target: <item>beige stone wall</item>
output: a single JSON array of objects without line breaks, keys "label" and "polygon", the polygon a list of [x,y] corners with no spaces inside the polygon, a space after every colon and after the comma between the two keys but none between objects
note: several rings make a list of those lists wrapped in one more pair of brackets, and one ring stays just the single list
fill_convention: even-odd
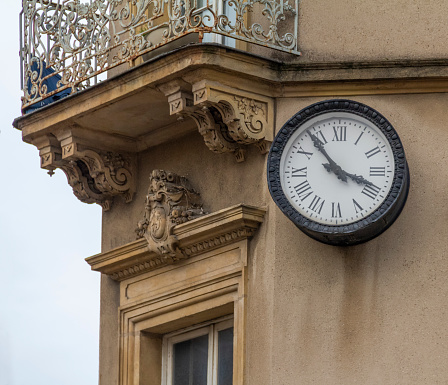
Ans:
[{"label": "beige stone wall", "polygon": [[422,58],[446,58],[448,54],[448,43],[446,39],[448,28],[446,21],[448,17],[448,9],[444,0],[419,1],[410,0],[380,0],[376,1],[358,0],[302,0],[299,5],[300,9],[299,26],[299,45],[302,52],[304,61],[377,60],[411,59]]},{"label": "beige stone wall", "polygon": [[[448,8],[445,0],[418,1],[414,0],[380,0],[376,1],[358,0],[299,0],[298,32],[298,47],[302,55],[300,57],[269,49],[261,46],[248,44],[238,41],[236,47],[242,50],[282,61],[301,63],[332,62],[385,61],[448,58]],[[249,25],[260,22],[267,31],[267,24],[264,16],[258,16],[263,7],[255,7],[254,13],[249,15]],[[127,64],[108,71],[108,77],[121,73],[130,68]],[[278,24],[281,34],[285,30],[294,31],[291,20]],[[144,57],[144,61],[167,51],[164,47]],[[186,41],[180,41],[171,45],[171,49],[197,40],[193,37]]]},{"label": "beige stone wall", "polygon": [[[447,179],[445,163],[447,152],[445,144],[448,138],[445,121],[446,94],[416,95],[357,97],[355,99],[377,109],[390,119],[403,141],[411,173],[411,188],[407,204],[397,222],[381,236],[363,245],[347,248],[338,248],[317,243],[299,232],[274,206],[270,204],[270,213],[275,219],[276,229],[272,286],[266,316],[272,319],[272,360],[268,368],[263,364],[258,364],[255,354],[249,355],[249,376],[271,376],[274,383],[297,384],[298,375],[301,383],[361,384],[445,384],[448,380],[448,374],[444,364],[448,351],[447,346],[448,332],[445,326],[448,286],[444,277],[448,264],[446,260],[447,246],[445,239],[447,208],[444,202]],[[298,109],[319,99],[285,101],[279,105],[279,120],[285,120]],[[254,319],[249,345],[264,331]],[[251,294],[257,292],[255,283]]]},{"label": "beige stone wall", "polygon": [[252,52],[286,61],[305,62],[362,61],[418,59],[447,58],[448,44],[446,37],[448,33],[448,9],[444,0],[419,1],[399,0],[380,0],[376,1],[358,0],[299,0],[298,44],[302,57],[297,57],[268,50],[258,46],[249,46],[248,50]]},{"label": "beige stone wall", "polygon": [[[246,161],[238,164],[232,154],[215,154],[207,148],[201,135],[197,132],[176,142],[155,147],[139,155],[138,184],[137,192],[132,203],[127,204],[117,199],[114,203],[114,208],[107,212],[103,212],[102,241],[103,252],[135,240],[136,235],[134,231],[137,226],[137,222],[143,218],[145,206],[145,198],[149,185],[150,172],[154,169],[161,169],[174,172],[187,177],[195,189],[201,194],[205,210],[210,213],[240,203],[244,203],[265,208],[268,203],[268,199],[266,187],[265,155],[261,155],[256,148],[248,148]],[[100,365],[100,385],[118,385],[118,364],[119,360],[118,349],[118,304],[115,300],[119,290],[119,283],[103,276],[101,292]],[[265,245],[261,238],[260,245]],[[261,246],[261,251],[266,248]]]},{"label": "beige stone wall", "polygon": [[[349,97],[377,109],[388,118],[399,133],[405,148],[411,175],[411,186],[408,201],[401,215],[393,226],[378,238],[360,246],[341,248],[320,244],[300,232],[277,208],[270,198],[265,181],[266,156],[250,149],[245,163],[236,163],[231,154],[217,155],[208,150],[199,134],[186,137],[178,142],[159,146],[141,155],[139,161],[139,187],[134,201],[127,205],[117,202],[113,209],[103,215],[103,251],[135,240],[133,229],[142,216],[150,171],[155,168],[170,170],[187,177],[202,196],[206,210],[211,212],[239,203],[268,207],[264,222],[249,247],[246,384],[252,385],[343,384],[442,384],[448,383],[448,371],[444,368],[448,351],[448,331],[446,327],[448,285],[445,278],[448,269],[447,246],[445,239],[448,215],[444,197],[448,182],[446,113],[448,102],[446,94],[400,95],[355,96]],[[117,336],[111,331],[117,312],[114,291],[104,282],[102,296],[102,333],[109,349],[101,349],[103,384],[116,385],[116,347],[103,335]],[[301,108],[324,98],[278,99],[276,129]]]}]

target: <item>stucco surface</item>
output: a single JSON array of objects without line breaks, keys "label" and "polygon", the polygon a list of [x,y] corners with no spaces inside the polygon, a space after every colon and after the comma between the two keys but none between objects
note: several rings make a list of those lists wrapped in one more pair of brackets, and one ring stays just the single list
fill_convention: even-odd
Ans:
[{"label": "stucco surface", "polygon": [[301,61],[365,60],[380,59],[387,60],[403,58],[420,58],[447,57],[448,45],[446,38],[448,27],[446,21],[448,17],[448,9],[444,0],[419,1],[397,0],[392,1],[388,0],[371,1],[363,0],[341,0],[337,1],[325,0],[302,0],[299,4],[299,47],[303,55]]},{"label": "stucco surface", "polygon": [[[448,331],[446,327],[448,290],[445,277],[448,271],[447,248],[445,233],[448,223],[448,207],[445,203],[445,192],[448,187],[446,111],[448,107],[446,94],[400,95],[355,96],[351,97],[376,109],[389,119],[401,137],[406,153],[411,175],[411,186],[407,204],[398,220],[381,236],[363,245],[344,248],[320,244],[300,232],[280,211],[271,200],[265,181],[266,155],[261,155],[254,149],[249,149],[246,162],[237,163],[231,154],[217,155],[208,150],[199,134],[190,135],[174,143],[158,146],[140,155],[139,163],[139,183],[136,197],[131,204],[118,203],[103,218],[103,249],[109,249],[134,240],[134,227],[142,217],[150,170],[157,168],[169,170],[188,177],[193,186],[201,193],[205,209],[211,212],[239,203],[267,207],[266,219],[249,245],[249,258],[246,345],[246,384],[256,385],[279,384],[286,385],[309,384],[447,384],[448,376],[445,366],[448,353]],[[277,100],[276,130],[298,110],[323,98],[300,98]],[[103,362],[112,362],[113,348],[110,352],[102,350]],[[103,288],[102,297],[113,296],[115,291]],[[104,317],[112,317],[113,311],[103,314],[103,323],[107,323]],[[112,332],[107,327],[101,333]]]},{"label": "stucco surface", "polygon": [[[293,226],[274,205],[270,205],[270,215],[275,218],[275,241],[274,286],[271,295],[273,306],[267,311],[273,315],[273,344],[271,374],[275,383],[288,384],[330,383],[335,384],[445,384],[448,380],[448,374],[444,367],[447,354],[448,331],[445,326],[448,290],[444,277],[448,268],[446,260],[447,247],[444,235],[447,223],[447,208],[444,202],[447,180],[445,165],[447,152],[444,144],[448,138],[444,115],[447,106],[445,96],[429,95],[366,97],[355,98],[377,109],[390,120],[400,135],[406,152],[411,174],[411,187],[408,201],[401,215],[392,227],[373,241],[355,247],[341,248],[319,244],[298,231]],[[308,99],[297,101],[285,101],[279,105],[279,120],[285,120],[304,106],[318,100]],[[254,367],[254,372],[262,368]]]}]

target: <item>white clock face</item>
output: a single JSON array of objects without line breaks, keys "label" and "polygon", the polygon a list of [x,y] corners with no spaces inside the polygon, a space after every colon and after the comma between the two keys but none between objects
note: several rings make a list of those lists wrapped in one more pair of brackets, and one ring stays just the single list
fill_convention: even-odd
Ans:
[{"label": "white clock face", "polygon": [[321,224],[338,226],[359,221],[376,210],[385,199],[393,183],[395,166],[393,153],[389,143],[382,132],[373,124],[367,120],[354,114],[342,112],[329,112],[320,115],[304,123],[289,139],[283,151],[280,163],[280,171],[282,188],[291,205],[303,216]]}]

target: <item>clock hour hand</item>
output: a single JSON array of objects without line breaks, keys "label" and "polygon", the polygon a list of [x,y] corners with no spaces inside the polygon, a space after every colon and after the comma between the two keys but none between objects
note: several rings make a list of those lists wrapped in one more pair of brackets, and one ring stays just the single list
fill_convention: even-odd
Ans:
[{"label": "clock hour hand", "polygon": [[328,172],[332,172],[336,175],[338,179],[342,180],[343,182],[347,182],[347,174],[343,171],[341,167],[334,162],[332,163],[324,163],[322,164],[324,167]]},{"label": "clock hour hand", "polygon": [[324,148],[324,145],[320,139],[309,131],[308,129],[307,132],[313,142],[315,147],[325,156],[329,163],[324,163],[323,165],[328,172],[333,172],[338,178],[339,179],[347,183],[347,179],[346,172],[342,170],[342,169],[337,163],[333,161]]},{"label": "clock hour hand", "polygon": [[[344,176],[349,178],[358,184],[373,185],[375,185],[373,183],[365,179],[363,176],[349,173],[341,169],[340,171],[343,175]],[[331,166],[329,163],[322,164],[328,172],[332,171]]]}]

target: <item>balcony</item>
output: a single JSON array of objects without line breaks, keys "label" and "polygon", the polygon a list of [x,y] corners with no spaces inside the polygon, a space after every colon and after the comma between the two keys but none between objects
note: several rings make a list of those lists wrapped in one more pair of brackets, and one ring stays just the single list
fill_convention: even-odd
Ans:
[{"label": "balcony", "polygon": [[117,197],[128,203],[132,201],[137,187],[138,155],[163,143],[173,142],[187,135],[201,135],[207,147],[215,153],[232,155],[236,162],[242,162],[254,151],[263,154],[268,151],[274,132],[274,95],[281,90],[280,54],[294,60],[299,54],[297,41],[298,0],[90,0],[22,0],[21,24],[22,116],[14,120],[14,126],[22,131],[23,140],[36,146],[39,151],[41,165],[51,176],[57,168],[64,172],[77,198],[86,203],[98,203],[107,211]]},{"label": "balcony", "polygon": [[[23,112],[31,112],[38,108],[89,87],[106,78],[121,72],[150,57],[188,43],[216,43],[267,56],[274,50],[298,55],[297,38],[298,0],[92,0],[83,2],[79,0],[22,0],[23,8],[21,15],[21,67],[23,98],[22,103]],[[254,46],[266,47],[258,50]]]}]

